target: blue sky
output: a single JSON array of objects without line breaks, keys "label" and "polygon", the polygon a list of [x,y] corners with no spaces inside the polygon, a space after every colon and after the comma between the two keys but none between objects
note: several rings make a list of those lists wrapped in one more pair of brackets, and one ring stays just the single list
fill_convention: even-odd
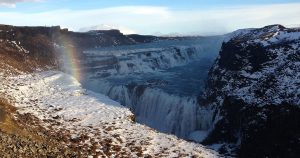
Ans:
[{"label": "blue sky", "polygon": [[[238,5],[250,5],[257,4],[261,5],[266,4],[272,4],[293,3],[300,2],[300,0],[39,0],[43,2],[37,3],[33,1],[40,1],[38,0],[31,0],[34,2],[31,2],[28,0],[28,2],[18,3],[15,8],[1,8],[1,10],[10,11],[31,12],[35,12],[51,10],[62,9],[62,8],[67,9],[83,10],[84,9],[94,9],[111,7],[122,6],[161,6],[168,7],[174,9],[203,9],[218,7],[222,7]],[[11,1],[12,5],[17,3],[13,3],[14,0],[4,0],[5,1]],[[23,1],[21,0],[15,0],[16,1]]]},{"label": "blue sky", "polygon": [[83,31],[90,29],[107,29],[112,28],[119,29],[125,33],[156,34],[170,34],[174,33],[185,34],[199,34],[205,35],[226,33],[241,28],[256,27],[260,27],[271,24],[279,23],[290,27],[299,26],[300,20],[300,0],[227,0],[153,0],[149,1],[143,0],[0,0],[0,21],[5,24],[20,25],[40,25],[45,26],[58,25],[69,28],[76,31],[80,30]]}]

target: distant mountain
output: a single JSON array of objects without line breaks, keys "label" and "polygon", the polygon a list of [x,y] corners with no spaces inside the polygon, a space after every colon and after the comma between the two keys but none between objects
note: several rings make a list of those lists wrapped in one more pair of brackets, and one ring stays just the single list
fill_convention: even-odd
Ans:
[{"label": "distant mountain", "polygon": [[103,24],[99,25],[88,27],[83,28],[79,29],[79,32],[87,32],[93,30],[120,30],[120,32],[122,32],[124,34],[135,34],[137,33],[133,30],[129,28],[121,26],[115,25],[114,25]]},{"label": "distant mountain", "polygon": [[223,44],[218,58],[209,73],[209,77],[203,103],[204,105],[212,107],[214,111],[213,125],[212,130],[204,142],[206,144],[218,144],[220,152],[224,153],[233,151],[240,157],[297,157],[300,153],[300,48],[300,29],[292,29],[286,28],[280,25],[272,25],[257,29],[249,29],[239,30],[227,35],[228,37]]}]

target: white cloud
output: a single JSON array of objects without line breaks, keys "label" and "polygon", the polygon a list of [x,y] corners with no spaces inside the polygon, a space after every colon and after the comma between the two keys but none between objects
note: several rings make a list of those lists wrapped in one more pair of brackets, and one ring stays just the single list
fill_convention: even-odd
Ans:
[{"label": "white cloud", "polygon": [[260,27],[272,24],[282,24],[288,26],[296,25],[300,20],[300,3],[292,3],[288,4],[258,5],[228,7],[226,8],[216,8],[201,10],[174,10],[165,7],[145,6],[128,6],[107,8],[90,10],[57,10],[38,13],[0,12],[0,21],[3,23],[15,25],[59,25],[70,28],[74,30],[78,30],[85,27],[96,26],[100,24],[112,24],[119,27],[124,26],[137,33],[146,34],[151,34],[157,32],[165,34],[176,32],[182,34],[196,33],[199,34],[220,34],[236,30],[236,29],[252,27]]},{"label": "white cloud", "polygon": [[12,8],[16,7],[16,4],[22,2],[39,2],[42,0],[0,0],[0,6],[11,7]]},{"label": "white cloud", "polygon": [[167,8],[161,7],[135,6],[126,6],[124,7],[117,7],[100,9],[90,10],[66,10],[68,9],[61,10],[57,10],[45,12],[37,13],[31,13],[9,12],[0,12],[0,22],[13,25],[28,25],[32,26],[37,25],[45,25],[49,26],[54,25],[60,25],[63,27],[71,28],[73,30],[79,30],[80,28],[93,26],[101,24],[112,24],[118,26],[125,26],[136,30],[140,33],[144,32],[152,26],[144,26],[150,23],[158,25],[161,22],[169,17],[169,13]]}]

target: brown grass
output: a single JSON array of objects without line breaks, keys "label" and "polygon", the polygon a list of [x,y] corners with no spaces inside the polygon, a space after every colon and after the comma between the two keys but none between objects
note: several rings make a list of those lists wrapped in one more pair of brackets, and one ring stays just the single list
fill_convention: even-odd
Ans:
[{"label": "brown grass", "polygon": [[10,104],[6,99],[0,98],[0,129],[1,131],[6,133],[9,134],[17,135],[23,137],[29,137],[35,139],[33,140],[41,141],[42,139],[41,137],[35,134],[32,131],[28,126],[21,124],[20,121],[17,121],[14,116],[16,115],[16,108],[11,105]]}]

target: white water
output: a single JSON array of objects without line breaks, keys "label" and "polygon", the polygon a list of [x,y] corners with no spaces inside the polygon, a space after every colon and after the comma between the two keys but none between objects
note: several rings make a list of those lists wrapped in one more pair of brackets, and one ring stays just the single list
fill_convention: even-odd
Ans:
[{"label": "white water", "polygon": [[145,124],[160,131],[174,134],[182,138],[188,139],[192,139],[199,142],[204,139],[211,126],[212,118],[212,110],[206,107],[200,106],[197,102],[197,97],[202,91],[203,86],[209,67],[213,60],[217,55],[221,45],[220,38],[212,42],[214,40],[204,41],[197,45],[187,45],[188,42],[183,45],[175,46],[147,45],[138,46],[140,45],[117,48],[109,48],[87,51],[85,53],[87,58],[85,65],[86,77],[82,84],[88,89],[102,93],[117,101],[131,109],[135,115],[137,122]]},{"label": "white water", "polygon": [[[118,101],[122,104],[125,105],[131,109],[135,115],[138,122],[145,124],[160,131],[174,134],[182,138],[189,139],[191,133],[197,131],[206,131],[210,129],[211,123],[212,118],[211,109],[197,105],[196,97],[186,97],[178,96],[173,94],[169,94],[159,89],[154,88],[149,88],[142,86],[136,86],[131,89],[126,86],[114,86],[107,82],[99,82],[95,84],[100,88],[97,89],[90,87],[89,88],[107,95],[114,100]],[[89,85],[93,85],[92,83]]]}]

